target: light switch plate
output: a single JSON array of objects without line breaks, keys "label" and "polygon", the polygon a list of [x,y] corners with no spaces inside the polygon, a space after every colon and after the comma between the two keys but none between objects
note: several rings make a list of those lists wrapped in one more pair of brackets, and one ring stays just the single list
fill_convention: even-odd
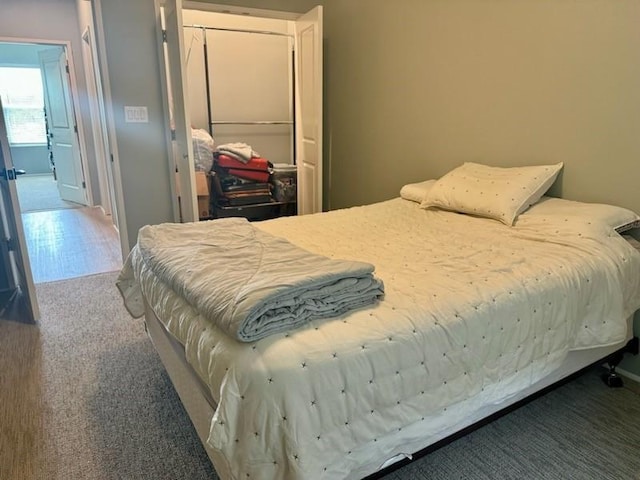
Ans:
[{"label": "light switch plate", "polygon": [[148,123],[148,111],[146,106],[124,106],[125,122],[130,123]]}]

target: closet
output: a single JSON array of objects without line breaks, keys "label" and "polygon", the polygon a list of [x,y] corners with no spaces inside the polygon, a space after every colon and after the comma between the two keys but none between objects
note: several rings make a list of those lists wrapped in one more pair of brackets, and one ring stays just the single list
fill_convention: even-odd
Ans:
[{"label": "closet", "polygon": [[293,34],[288,32],[289,21],[257,18],[188,10],[183,11],[187,83],[191,122],[193,127],[206,129],[214,138],[217,145],[241,141],[250,145],[274,163],[293,163],[294,120],[293,115],[294,94],[293,89]]},{"label": "closet", "polygon": [[208,131],[217,146],[240,142],[248,145],[259,155],[296,178],[297,196],[293,202],[298,214],[313,213],[322,210],[322,37],[321,6],[304,15],[278,13],[279,18],[264,17],[274,13],[247,9],[218,8],[210,5],[189,3],[189,9],[182,9],[180,2],[169,2],[164,6],[163,35],[169,107],[173,118],[168,122],[172,128],[171,145],[174,155],[172,167],[176,169],[176,192],[190,192],[194,202],[179,201],[178,206],[181,221],[196,219],[198,211],[194,151],[191,141],[192,129]]},{"label": "closet", "polygon": [[[259,18],[193,10],[183,10],[185,53],[191,124],[193,128],[209,132],[216,145],[241,143],[250,146],[259,157],[274,165],[274,172],[290,171],[287,188],[296,189],[296,183],[293,72],[293,37],[289,20]],[[290,195],[286,200],[267,193],[275,187],[274,182],[253,182],[237,185],[235,180],[242,182],[242,177],[224,176],[224,171],[208,175],[210,201],[198,201],[200,217],[206,216],[215,218],[240,215],[256,221],[296,213],[296,195]],[[195,169],[208,169],[199,152],[194,138]],[[203,211],[202,203],[207,203],[208,210]],[[225,188],[225,179],[232,185]],[[203,175],[196,170],[196,176]]]}]

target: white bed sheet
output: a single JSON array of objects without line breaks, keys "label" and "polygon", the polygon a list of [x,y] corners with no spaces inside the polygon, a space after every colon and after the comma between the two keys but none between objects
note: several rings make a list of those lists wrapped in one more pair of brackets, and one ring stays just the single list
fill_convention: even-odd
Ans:
[{"label": "white bed sheet", "polygon": [[626,318],[640,306],[640,254],[609,227],[567,215],[536,215],[535,209],[521,216],[513,228],[497,222],[443,211],[425,211],[412,202],[396,199],[378,204],[316,215],[272,220],[255,225],[307,249],[336,258],[356,259],[373,263],[386,286],[385,299],[378,305],[249,344],[242,344],[226,336],[163,285],[142,262],[130,262],[150,306],[172,334],[184,345],[187,360],[210,388],[217,405],[208,443],[217,454],[216,470],[222,478],[346,478],[374,470],[402,446],[436,433],[455,417],[486,403],[498,403],[549,374],[561,363],[569,350],[616,344],[627,337]]}]

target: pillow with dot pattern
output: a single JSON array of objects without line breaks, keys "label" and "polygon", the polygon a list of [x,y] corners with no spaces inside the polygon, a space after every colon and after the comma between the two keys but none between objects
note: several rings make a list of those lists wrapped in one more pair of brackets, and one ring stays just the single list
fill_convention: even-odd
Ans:
[{"label": "pillow with dot pattern", "polygon": [[585,202],[543,196],[536,204],[526,211],[523,216],[540,215],[547,217],[579,217],[584,219],[589,222],[602,224],[605,228],[613,229],[618,233],[622,233],[636,228],[640,228],[640,216],[633,211],[616,205]]},{"label": "pillow with dot pattern", "polygon": [[420,207],[427,208],[433,207],[495,219],[509,226],[513,224],[518,215],[537,202],[551,186],[562,168],[564,164],[516,167],[493,167],[471,162],[467,162],[440,178],[430,190],[422,202]]},{"label": "pillow with dot pattern", "polygon": [[400,195],[403,199],[419,203],[421,203],[431,188],[436,182],[436,180],[427,180],[422,182],[407,184],[402,187],[400,191]]}]

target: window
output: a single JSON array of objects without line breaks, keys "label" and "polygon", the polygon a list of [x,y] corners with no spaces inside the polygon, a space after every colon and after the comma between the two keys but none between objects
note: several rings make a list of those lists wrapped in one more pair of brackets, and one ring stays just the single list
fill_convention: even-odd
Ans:
[{"label": "window", "polygon": [[11,145],[32,144],[46,144],[46,132],[44,112],[43,86],[39,67],[0,67],[0,95],[3,104],[8,133],[8,140]]}]

